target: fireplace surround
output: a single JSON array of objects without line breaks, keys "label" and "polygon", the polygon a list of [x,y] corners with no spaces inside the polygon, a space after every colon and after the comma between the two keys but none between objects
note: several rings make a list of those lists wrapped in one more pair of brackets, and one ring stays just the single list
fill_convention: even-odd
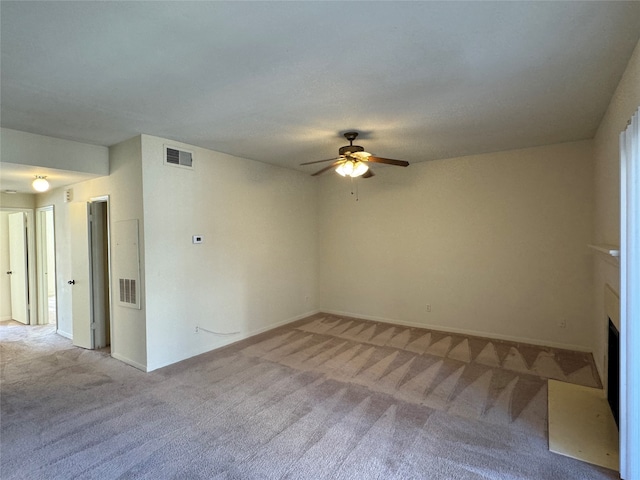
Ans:
[{"label": "fireplace surround", "polygon": [[604,299],[605,309],[605,313],[607,320],[607,348],[606,370],[607,378],[606,382],[607,390],[607,399],[611,408],[617,426],[619,426],[620,376],[620,344],[619,340],[620,318],[620,304],[619,297],[613,289],[609,285],[605,285]]},{"label": "fireplace surround", "polygon": [[607,353],[608,357],[607,376],[607,399],[610,406],[617,426],[619,426],[619,402],[620,380],[619,343],[619,331],[609,317],[608,328],[608,344]]}]

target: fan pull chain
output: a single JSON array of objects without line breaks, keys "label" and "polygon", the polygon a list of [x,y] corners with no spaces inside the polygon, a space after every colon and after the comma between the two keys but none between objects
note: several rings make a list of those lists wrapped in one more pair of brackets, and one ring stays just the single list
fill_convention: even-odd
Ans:
[{"label": "fan pull chain", "polygon": [[[350,176],[351,186],[351,195],[354,195],[354,193],[356,197],[356,201],[359,201],[358,185],[357,178],[351,177]],[[354,183],[355,185],[355,193],[354,190]]]}]

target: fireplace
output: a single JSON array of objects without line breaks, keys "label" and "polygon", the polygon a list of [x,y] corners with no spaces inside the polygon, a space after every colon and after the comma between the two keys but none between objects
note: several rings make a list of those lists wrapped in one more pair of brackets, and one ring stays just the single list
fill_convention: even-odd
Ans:
[{"label": "fireplace", "polygon": [[607,388],[607,398],[613,414],[617,426],[619,426],[619,396],[620,388],[619,379],[620,377],[619,334],[618,330],[609,317],[608,328],[608,349]]},{"label": "fireplace", "polygon": [[606,387],[607,399],[611,409],[614,418],[617,425],[619,425],[620,376],[620,341],[619,337],[620,327],[620,303],[619,296],[610,285],[606,284],[604,291],[605,328],[608,332],[605,337],[609,340],[604,346],[606,354],[606,370],[602,373],[607,375]]}]

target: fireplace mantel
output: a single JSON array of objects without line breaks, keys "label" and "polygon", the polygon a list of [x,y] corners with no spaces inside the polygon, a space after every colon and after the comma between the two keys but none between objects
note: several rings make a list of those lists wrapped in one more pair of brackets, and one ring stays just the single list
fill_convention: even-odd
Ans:
[{"label": "fireplace mantel", "polygon": [[587,246],[599,252],[603,253],[612,257],[620,257],[620,247],[615,245],[605,244],[590,244]]},{"label": "fireplace mantel", "polygon": [[620,268],[620,247],[615,245],[609,244],[588,244],[588,247],[592,249],[597,253],[597,257],[601,258],[605,262],[610,264],[617,268]]}]

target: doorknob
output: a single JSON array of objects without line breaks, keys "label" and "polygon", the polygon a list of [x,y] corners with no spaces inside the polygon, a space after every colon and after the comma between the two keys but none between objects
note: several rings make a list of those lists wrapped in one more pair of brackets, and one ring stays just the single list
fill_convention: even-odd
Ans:
[{"label": "doorknob", "polygon": [[12,271],[7,271],[6,273],[9,275],[13,274],[12,273]]},{"label": "doorknob", "polygon": [[72,280],[68,281],[68,284],[73,285],[75,284],[75,280]]}]

